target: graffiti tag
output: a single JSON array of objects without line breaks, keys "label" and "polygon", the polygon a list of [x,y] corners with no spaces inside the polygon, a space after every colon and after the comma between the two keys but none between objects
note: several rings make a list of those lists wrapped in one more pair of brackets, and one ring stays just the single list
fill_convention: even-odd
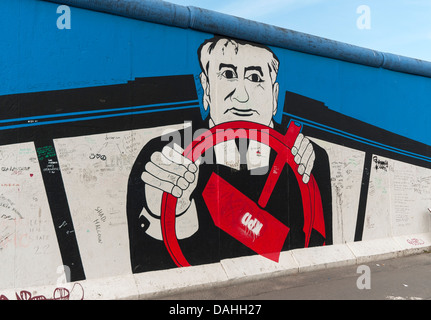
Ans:
[{"label": "graffiti tag", "polygon": [[377,156],[373,156],[373,161],[375,162],[375,166],[374,166],[376,170],[381,169],[385,171],[387,171],[388,167],[388,160],[382,161],[377,158]]},{"label": "graffiti tag", "polygon": [[415,238],[411,238],[413,239],[408,239],[407,242],[412,245],[423,245],[425,242],[423,240]]},{"label": "graffiti tag", "polygon": [[256,218],[253,219],[251,214],[247,212],[243,217],[241,221],[243,225],[247,227],[254,235],[259,236],[261,230],[263,226],[263,224]]},{"label": "graffiti tag", "polygon": [[90,154],[89,158],[92,159],[101,159],[103,161],[107,160],[106,159],[106,155],[97,154],[91,153],[93,154]]},{"label": "graffiti tag", "polygon": [[[84,291],[82,285],[78,283],[75,283],[71,290],[61,287],[55,289],[53,293],[52,297],[47,297],[43,295],[39,295],[33,296],[32,293],[26,290],[22,290],[18,293],[17,291],[15,294],[17,300],[71,300],[72,293],[75,293],[75,295],[78,299],[76,300],[84,300]],[[0,295],[0,300],[9,300],[9,298],[4,295]],[[76,288],[74,287],[79,286]]]}]

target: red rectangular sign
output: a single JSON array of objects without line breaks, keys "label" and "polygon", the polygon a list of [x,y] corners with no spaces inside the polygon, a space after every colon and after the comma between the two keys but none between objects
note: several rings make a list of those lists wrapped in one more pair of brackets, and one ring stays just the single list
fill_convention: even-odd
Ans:
[{"label": "red rectangular sign", "polygon": [[203,193],[203,197],[216,226],[224,231],[257,253],[273,261],[278,262],[280,253],[288,233],[290,229],[271,215],[271,214],[260,208],[257,204],[216,174],[212,173]]}]

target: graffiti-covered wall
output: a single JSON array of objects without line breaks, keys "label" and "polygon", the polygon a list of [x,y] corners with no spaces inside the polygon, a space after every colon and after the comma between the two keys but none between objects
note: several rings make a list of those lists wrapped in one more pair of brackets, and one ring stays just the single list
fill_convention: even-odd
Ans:
[{"label": "graffiti-covered wall", "polygon": [[289,250],[429,232],[429,214],[427,208],[431,206],[431,140],[428,129],[430,78],[313,55],[232,37],[154,23],[42,1],[18,0],[0,2],[2,49],[0,53],[1,76],[0,97],[0,289],[55,284],[64,267],[68,282],[214,263],[224,259],[258,255],[277,264],[281,253]]}]

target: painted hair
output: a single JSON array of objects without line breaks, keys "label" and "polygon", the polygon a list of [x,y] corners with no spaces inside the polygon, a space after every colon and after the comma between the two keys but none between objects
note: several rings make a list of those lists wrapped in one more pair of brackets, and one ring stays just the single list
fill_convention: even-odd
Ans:
[{"label": "painted hair", "polygon": [[267,50],[272,56],[272,60],[268,62],[269,72],[273,83],[275,83],[277,76],[279,68],[279,59],[269,47],[262,45],[241,40],[228,38],[219,36],[214,36],[213,38],[205,40],[201,45],[198,50],[198,55],[201,69],[204,74],[208,77],[208,73],[211,54],[216,47],[218,43],[223,42],[223,46],[225,47],[229,44],[232,44],[235,48],[235,53],[238,53],[240,45],[249,45]]}]

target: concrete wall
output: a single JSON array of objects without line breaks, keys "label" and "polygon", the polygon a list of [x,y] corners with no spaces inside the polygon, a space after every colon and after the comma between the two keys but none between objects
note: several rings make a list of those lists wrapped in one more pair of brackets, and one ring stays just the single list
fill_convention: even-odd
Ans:
[{"label": "concrete wall", "polygon": [[[366,262],[373,257],[391,256],[418,251],[430,247],[431,167],[431,139],[428,128],[430,77],[412,74],[292,50],[269,44],[223,38],[208,42],[215,34],[186,28],[181,28],[43,1],[17,0],[0,2],[0,29],[3,46],[0,55],[2,78],[0,89],[0,296],[5,299],[82,298],[102,299],[153,296],[163,291],[285,272],[295,272],[344,263]],[[197,166],[192,166],[201,153],[187,153],[188,161],[181,157],[181,152],[160,156],[164,146],[174,143],[186,150],[192,140],[215,126],[222,129],[224,140],[215,147],[217,135],[204,138],[209,146]],[[253,122],[248,132],[242,121]],[[273,188],[265,185],[269,181],[275,182]]]}]

